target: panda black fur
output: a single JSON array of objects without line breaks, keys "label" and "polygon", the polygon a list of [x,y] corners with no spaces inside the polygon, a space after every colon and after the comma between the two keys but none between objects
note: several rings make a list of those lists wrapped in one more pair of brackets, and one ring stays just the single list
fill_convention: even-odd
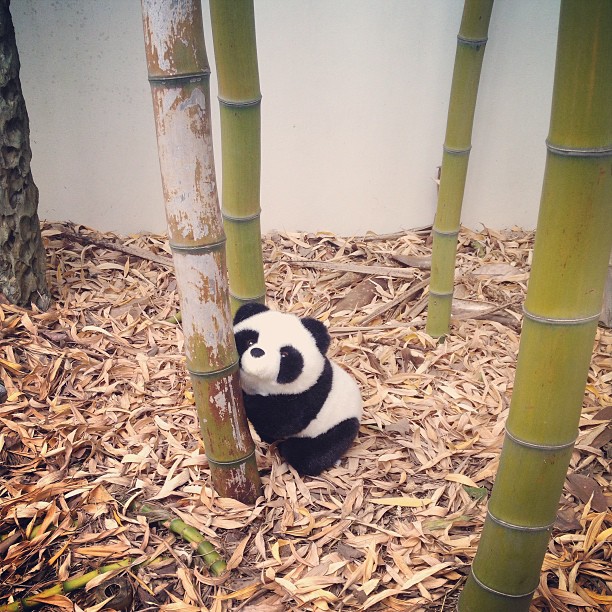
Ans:
[{"label": "panda black fur", "polygon": [[323,323],[311,318],[300,318],[294,315],[270,310],[262,304],[248,302],[238,310],[234,319],[234,330],[240,361],[240,378],[247,416],[262,440],[269,443],[279,441],[278,449],[283,458],[302,474],[317,475],[334,465],[350,447],[357,434],[362,411],[361,394],[353,378],[325,356],[331,339]]}]

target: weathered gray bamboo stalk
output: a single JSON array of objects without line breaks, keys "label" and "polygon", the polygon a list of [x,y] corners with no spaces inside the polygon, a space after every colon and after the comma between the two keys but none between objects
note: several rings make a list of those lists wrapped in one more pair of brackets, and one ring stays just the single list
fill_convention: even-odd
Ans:
[{"label": "weathered gray bamboo stalk", "polygon": [[209,67],[204,43],[200,0],[142,0],[143,21],[148,71],[151,87],[170,245],[172,249],[180,295],[187,367],[191,376],[204,444],[214,486],[219,494],[251,503],[258,497],[260,487],[253,445],[244,410],[238,376],[238,358],[233,336],[225,258],[225,238],[217,195],[210,120]]}]

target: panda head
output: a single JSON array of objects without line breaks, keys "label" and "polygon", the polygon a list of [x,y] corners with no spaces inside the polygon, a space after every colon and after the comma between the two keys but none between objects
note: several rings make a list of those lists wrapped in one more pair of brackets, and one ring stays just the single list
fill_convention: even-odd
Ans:
[{"label": "panda head", "polygon": [[241,386],[247,394],[256,395],[298,394],[305,391],[314,385],[324,370],[326,359],[325,354],[329,346],[330,338],[326,328],[321,322],[310,318],[300,318],[295,315],[269,310],[266,306],[256,303],[247,303],[238,310],[234,318],[234,332],[240,360],[240,374]]}]

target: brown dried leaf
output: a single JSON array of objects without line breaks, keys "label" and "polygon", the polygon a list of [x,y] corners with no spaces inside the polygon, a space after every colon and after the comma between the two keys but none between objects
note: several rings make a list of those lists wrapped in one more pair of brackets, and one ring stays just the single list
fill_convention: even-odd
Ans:
[{"label": "brown dried leaf", "polygon": [[408,267],[416,268],[422,270],[431,270],[431,256],[415,256],[405,255],[394,253],[391,256],[394,260]]},{"label": "brown dried leaf", "polygon": [[580,474],[568,474],[566,486],[570,493],[584,503],[588,502],[592,497],[591,506],[596,512],[605,512],[608,507],[608,503],[599,484],[591,477]]},{"label": "brown dried leaf", "polygon": [[596,449],[602,448],[608,444],[612,439],[612,424],[610,424],[598,435],[594,438],[590,445],[593,448],[598,448]]},{"label": "brown dried leaf", "polygon": [[555,530],[565,533],[579,531],[581,530],[581,525],[573,508],[564,508],[559,511],[554,526]]},{"label": "brown dried leaf", "polygon": [[343,557],[351,560],[363,558],[364,554],[363,552],[343,542],[339,542],[336,547],[336,552]]},{"label": "brown dried leaf", "polygon": [[[524,298],[523,274],[533,246],[533,232],[462,229],[456,265],[462,299],[507,307],[511,314],[491,313],[488,320],[455,320],[443,344],[425,334],[426,274],[395,266],[395,253],[427,261],[429,231],[345,239],[328,233],[264,236],[268,301],[278,309],[328,320],[344,292],[374,272],[385,275],[375,297],[355,316],[336,310],[333,318],[331,355],[360,382],[365,414],[358,438],[339,465],[316,478],[299,477],[267,445],[257,444],[257,460],[263,476],[262,498],[253,507],[217,497],[211,487],[210,471],[201,445],[197,412],[184,362],[182,330],[164,321],[180,308],[166,237],[152,235],[123,238],[74,225],[48,224],[43,227],[55,301],[45,314],[0,304],[0,376],[9,391],[9,401],[0,407],[0,521],[9,537],[0,559],[0,601],[39,591],[53,580],[92,570],[107,562],[101,555],[157,559],[138,571],[134,608],[169,610],[328,610],[342,605],[344,612],[362,610],[364,601],[377,611],[449,607],[475,552],[485,512],[464,489],[470,481],[489,491],[498,465],[518,349],[518,305]],[[595,595],[612,576],[603,554],[612,529],[611,516],[576,498],[563,530],[555,530],[535,600],[538,610],[569,610],[549,584],[591,602],[588,612],[604,612],[609,603]],[[593,448],[605,428],[612,391],[612,332],[598,327],[581,425],[581,441],[574,450],[570,472],[588,473],[607,496],[609,443]],[[225,555],[223,543],[229,544],[231,571],[219,579],[207,574],[190,547],[171,536],[163,526],[126,512],[129,504],[162,492],[161,504],[200,531]],[[472,274],[493,252],[510,277]],[[371,499],[430,498],[431,504],[410,507],[372,503]],[[24,540],[22,531],[44,522],[49,529],[32,541]],[[59,576],[46,575],[41,585],[40,559]],[[71,594],[76,609],[84,609],[84,592]],[[317,264],[292,264],[303,255]],[[402,592],[397,591],[415,577],[420,581]]]},{"label": "brown dried leaf", "polygon": [[452,316],[459,319],[478,318],[499,310],[499,306],[493,303],[489,302],[469,300],[454,298],[452,304]]},{"label": "brown dried leaf", "polygon": [[377,283],[371,279],[364,279],[351,290],[340,300],[336,303],[333,309],[333,312],[349,311],[350,312],[361,309],[364,306],[369,305],[377,294],[376,287],[377,287]]},{"label": "brown dried leaf", "polygon": [[503,263],[487,263],[489,264],[484,264],[475,269],[472,273],[477,276],[494,279],[498,282],[503,282],[514,283],[527,281],[529,277],[529,273],[516,268],[516,267]]},{"label": "brown dried leaf", "polygon": [[592,416],[593,420],[597,420],[601,421],[612,420],[612,404],[603,408]]}]

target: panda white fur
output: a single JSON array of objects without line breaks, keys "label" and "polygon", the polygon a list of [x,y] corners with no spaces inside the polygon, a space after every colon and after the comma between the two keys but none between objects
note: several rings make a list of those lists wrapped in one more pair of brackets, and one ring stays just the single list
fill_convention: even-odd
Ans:
[{"label": "panda white fur", "polygon": [[362,411],[362,403],[359,388],[351,376],[325,356],[331,339],[323,323],[311,318],[300,318],[294,315],[270,310],[262,304],[248,302],[238,310],[234,319],[234,330],[240,361],[240,378],[247,416],[262,440],[269,443],[279,441],[278,449],[282,457],[301,474],[316,475],[333,466],[349,448],[357,435]]}]

